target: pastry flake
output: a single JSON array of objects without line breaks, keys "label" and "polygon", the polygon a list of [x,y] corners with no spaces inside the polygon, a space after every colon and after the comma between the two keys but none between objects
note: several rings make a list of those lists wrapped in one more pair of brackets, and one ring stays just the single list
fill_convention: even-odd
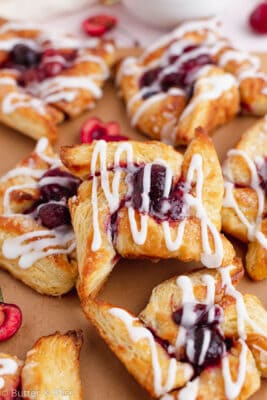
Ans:
[{"label": "pastry flake", "polygon": [[220,31],[216,20],[200,20],[182,24],[175,30],[152,45],[138,58],[128,57],[121,61],[117,74],[117,83],[121,94],[127,105],[127,111],[133,125],[150,137],[175,145],[187,145],[194,136],[196,128],[200,126],[206,129],[211,133],[215,128],[227,122],[236,115],[240,108],[254,115],[264,115],[267,111],[267,78],[260,68],[260,63],[257,58],[235,48],[229,40],[224,37]]},{"label": "pastry flake", "polygon": [[[153,397],[168,400],[174,399],[215,400],[231,399],[235,400],[248,399],[260,387],[260,375],[265,376],[266,366],[263,361],[266,350],[267,336],[267,312],[256,297],[240,293],[235,286],[242,276],[243,270],[241,260],[235,259],[233,264],[216,270],[203,269],[189,274],[174,277],[156,287],[153,291],[147,306],[136,318],[125,310],[89,297],[83,303],[84,312],[102,337],[128,370]],[[176,372],[180,370],[180,366],[185,368],[183,380],[177,380]],[[193,375],[188,374],[187,383],[183,384],[189,365],[193,370]],[[163,363],[161,353],[165,354],[170,364]]]},{"label": "pastry flake", "polygon": [[25,364],[22,371],[22,392],[24,400],[82,400],[82,391],[80,375],[79,358],[83,339],[81,331],[70,331],[65,334],[56,333],[52,335],[40,338],[33,347],[27,354]]},{"label": "pastry flake", "polygon": [[79,270],[79,291],[81,298],[97,293],[120,257],[160,259],[175,258],[185,261],[201,261],[208,267],[216,267],[229,264],[234,256],[234,249],[228,240],[219,233],[221,228],[221,209],[223,194],[223,181],[219,162],[214,148],[211,142],[203,132],[199,132],[186,151],[184,157],[170,146],[159,142],[148,142],[142,143],[133,141],[108,143],[102,140],[94,142],[90,145],[63,147],[60,152],[63,163],[75,176],[87,178],[80,186],[77,197],[72,199],[69,203],[77,244],[77,251]]},{"label": "pastry flake", "polygon": [[246,257],[246,268],[249,275],[252,279],[257,280],[267,278],[267,242],[266,238],[267,232],[266,207],[266,175],[267,139],[267,126],[265,118],[250,128],[244,133],[234,149],[229,150],[224,164],[225,194],[222,212],[222,216],[223,230],[242,241],[248,244],[248,249]]},{"label": "pastry flake", "polygon": [[0,24],[0,121],[37,140],[45,135],[51,142],[57,138],[57,124],[64,120],[65,116],[74,117],[87,109],[94,107],[95,101],[102,96],[101,87],[109,75],[109,68],[114,60],[114,44],[109,40],[91,39],[83,40],[69,36],[64,36],[43,31],[39,28],[30,24],[5,20],[1,19]]},{"label": "pastry flake", "polygon": [[20,383],[20,376],[23,364],[23,362],[16,357],[4,353],[0,353],[0,399],[7,400],[11,400],[17,396],[18,392],[18,387]]},{"label": "pastry flake", "polygon": [[47,139],[43,138],[38,143],[34,151],[25,159],[0,179],[0,266],[38,292],[51,295],[60,295],[69,291],[75,284],[77,273],[74,234],[70,221],[70,217],[67,204],[67,199],[76,193],[80,181],[64,169],[58,157],[52,150]]}]

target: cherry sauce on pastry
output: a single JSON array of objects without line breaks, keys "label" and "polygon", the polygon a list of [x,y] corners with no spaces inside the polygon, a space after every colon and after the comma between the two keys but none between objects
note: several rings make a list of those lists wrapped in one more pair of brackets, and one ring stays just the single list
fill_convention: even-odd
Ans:
[{"label": "cherry sauce on pastry", "polygon": [[61,226],[70,224],[70,217],[69,210],[67,205],[68,199],[76,194],[80,181],[69,173],[58,168],[52,168],[43,174],[39,181],[40,198],[28,209],[23,213],[30,214],[44,226],[50,229],[53,229]]}]

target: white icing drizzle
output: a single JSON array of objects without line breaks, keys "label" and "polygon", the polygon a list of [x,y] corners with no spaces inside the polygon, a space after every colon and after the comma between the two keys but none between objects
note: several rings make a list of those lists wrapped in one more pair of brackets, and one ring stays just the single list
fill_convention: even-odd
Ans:
[{"label": "white icing drizzle", "polygon": [[31,39],[27,39],[20,37],[12,37],[14,38],[0,39],[0,51],[11,51],[14,47],[15,45],[19,44],[23,44],[35,50],[41,50],[37,41]]},{"label": "white icing drizzle", "polygon": [[[176,88],[171,88],[168,92],[164,93],[159,93],[144,100],[142,102],[133,115],[131,120],[131,124],[132,126],[136,126],[143,115],[150,107],[152,105],[156,103],[162,102],[170,96],[184,96],[184,92],[182,89]],[[143,95],[147,92],[153,89],[150,86],[149,88],[145,88],[139,92],[131,98],[128,104],[128,113],[131,113],[131,110],[136,103],[137,101],[142,100]]]},{"label": "white icing drizzle", "polygon": [[265,337],[266,337],[266,332],[259,327],[249,316],[246,307],[242,294],[233,286],[230,273],[231,269],[236,268],[232,265],[224,268],[220,268],[219,271],[221,275],[222,285],[225,289],[225,293],[235,299],[236,308],[237,312],[237,322],[238,334],[240,338],[244,340],[247,338],[246,329],[246,325],[250,326],[253,330],[255,332]]},{"label": "white icing drizzle", "polygon": [[258,68],[260,67],[260,63],[258,58],[254,56],[250,56],[248,53],[244,52],[235,49],[231,49],[223,52],[219,59],[219,66],[224,67],[231,61],[234,61],[238,63],[243,62],[245,61],[250,63],[254,68]]},{"label": "white icing drizzle", "polygon": [[102,94],[101,90],[98,86],[93,80],[93,76],[91,75],[89,76],[81,76],[77,77],[63,76],[56,76],[56,77],[47,79],[42,82],[35,84],[30,85],[28,89],[33,95],[37,95],[39,97],[47,103],[63,100],[70,101],[74,100],[78,94],[78,89],[82,89],[90,91],[95,98],[100,98]]},{"label": "white icing drizzle", "polygon": [[91,54],[81,54],[76,58],[75,63],[86,62],[92,62],[98,64],[101,69],[102,73],[100,77],[103,79],[103,80],[108,78],[109,76],[109,69],[107,65],[102,58]]},{"label": "white icing drizzle", "polygon": [[43,230],[30,232],[11,238],[5,240],[2,247],[2,251],[5,258],[13,260],[19,258],[18,264],[23,269],[28,269],[37,261],[50,255],[57,254],[70,254],[75,249],[74,232],[68,228],[66,229],[59,229]]},{"label": "white icing drizzle", "polygon": [[[258,157],[254,161],[250,158],[246,152],[242,150],[233,149],[229,151],[228,150],[226,163],[224,164],[223,171],[225,179],[225,194],[223,204],[224,207],[228,208],[232,208],[235,212],[237,216],[242,223],[247,229],[247,233],[249,241],[256,240],[260,243],[263,248],[267,249],[267,239],[261,231],[261,225],[263,216],[264,208],[265,196],[264,189],[261,187],[256,164],[259,165],[264,162],[263,157]],[[246,216],[239,207],[237,202],[234,196],[234,187],[233,178],[230,166],[231,157],[235,157],[236,156],[241,157],[246,164],[249,169],[250,173],[250,186],[255,192],[257,196],[257,201],[258,205],[257,214],[255,221],[251,222],[248,220]]]},{"label": "white icing drizzle", "polygon": [[197,91],[199,86],[202,87],[206,86],[206,91],[202,90],[202,92],[191,100],[181,115],[180,120],[184,119],[187,116],[193,112],[197,105],[198,105],[203,101],[215,100],[221,97],[223,93],[228,92],[232,88],[237,86],[237,82],[233,75],[224,73],[226,74],[207,77],[203,77],[196,82],[195,87],[195,91]]},{"label": "white icing drizzle", "polygon": [[37,30],[36,31],[40,30],[40,25],[25,21],[21,22],[19,21],[13,22],[15,21],[8,21],[6,22],[0,26],[0,33],[2,34],[11,31],[33,30]]},{"label": "white icing drizzle", "polygon": [[[162,373],[160,363],[158,358],[158,354],[157,347],[155,340],[152,334],[146,327],[140,326],[135,326],[134,324],[138,319],[131,316],[129,313],[122,309],[118,308],[113,308],[109,310],[110,314],[119,319],[123,322],[128,332],[131,339],[135,343],[143,339],[147,339],[150,348],[151,354],[153,373],[154,383],[154,390],[157,396],[162,395],[173,389],[175,381],[177,369],[176,359],[170,358],[169,366],[168,370],[167,377],[165,384],[163,384],[162,379]],[[188,375],[190,376],[190,371],[188,368]],[[185,368],[185,373],[187,370]]]},{"label": "white icing drizzle", "polygon": [[[204,182],[202,167],[202,156],[196,153],[192,158],[189,168],[185,186],[186,186],[185,201],[182,214],[185,214],[187,208],[192,208],[196,210],[196,216],[200,219],[201,225],[203,253],[201,257],[202,262],[208,267],[220,267],[223,257],[223,248],[220,234],[208,218],[207,214],[202,202],[202,193]],[[133,149],[131,143],[125,143],[119,144],[115,154],[115,174],[112,183],[112,192],[110,191],[106,161],[107,153],[107,143],[101,139],[94,146],[91,163],[92,189],[93,226],[94,232],[92,244],[92,250],[97,251],[101,245],[101,237],[98,219],[98,211],[97,192],[98,178],[96,175],[96,164],[99,156],[100,160],[100,182],[111,212],[115,212],[119,205],[119,185],[121,177],[121,170],[119,167],[119,160],[124,151],[127,155],[126,163],[128,168],[133,168]],[[141,221],[141,228],[138,230],[135,218],[135,211],[130,205],[126,205],[128,208],[128,215],[132,236],[135,243],[141,245],[145,243],[147,236],[149,200],[148,195],[150,188],[150,173],[152,164],[147,164],[144,169],[143,183],[144,191],[142,195],[143,201],[141,211],[145,213],[140,215]],[[177,230],[177,235],[173,241],[171,229],[168,221],[163,221],[162,226],[164,233],[165,242],[168,250],[173,251],[178,250],[182,243],[186,220],[184,218],[179,224]],[[171,187],[172,174],[171,170],[167,165],[167,176],[165,180],[164,196],[168,197]],[[193,184],[193,179],[196,174],[196,198],[189,193]],[[212,235],[214,244],[214,254],[212,252],[209,241],[209,233]],[[162,160],[157,160],[158,163],[167,164]]]},{"label": "white icing drizzle", "polygon": [[[176,352],[178,354],[180,350],[186,343],[188,341],[187,345],[190,347],[191,345],[191,355],[190,359],[194,360],[194,343],[190,343],[190,342],[186,337],[186,330],[195,325],[197,315],[194,309],[197,303],[205,304],[211,306],[215,303],[215,280],[211,275],[205,274],[202,279],[204,284],[207,288],[206,297],[201,301],[197,300],[194,294],[194,290],[192,282],[190,277],[183,275],[178,277],[176,282],[182,291],[182,296],[181,307],[183,307],[183,312],[181,322],[175,344]],[[206,337],[206,341],[203,345],[200,358],[204,361],[206,352],[207,352],[210,338]],[[214,314],[213,317],[214,320]]]},{"label": "white icing drizzle", "polygon": [[[67,226],[63,226],[55,229],[47,229],[30,232],[6,239],[3,243],[2,250],[4,257],[11,260],[18,258],[18,265],[23,269],[28,269],[37,261],[50,255],[57,254],[70,254],[75,248],[75,241],[74,233],[71,227]],[[1,180],[3,182],[18,176],[29,176],[37,181],[20,185],[12,185],[6,189],[3,198],[4,216],[9,217],[15,217],[22,214],[14,214],[11,209],[10,199],[10,195],[14,190],[35,189],[41,185],[49,184],[59,182],[63,186],[67,184],[66,178],[62,177],[45,177],[38,182],[42,175],[46,172],[48,168],[55,168],[61,166],[61,161],[57,158],[50,157],[44,153],[48,145],[48,138],[41,138],[36,146],[35,153],[50,166],[44,170],[31,168],[30,161],[28,166],[18,167],[8,172]],[[27,219],[27,214],[23,216]]]},{"label": "white icing drizzle", "polygon": [[254,348],[260,352],[260,361],[261,365],[263,368],[267,368],[267,351],[262,348],[256,344],[254,342],[252,345],[253,349]]},{"label": "white icing drizzle", "polygon": [[43,103],[39,99],[35,98],[33,98],[23,93],[17,92],[12,92],[7,94],[4,98],[2,102],[2,112],[5,114],[9,114],[15,111],[16,109],[21,108],[33,108],[38,114],[45,115],[46,113],[45,107]]},{"label": "white icing drizzle", "polygon": [[240,339],[239,342],[241,345],[241,350],[240,354],[239,359],[238,373],[236,381],[233,381],[231,374],[229,362],[229,356],[226,354],[222,359],[222,372],[224,380],[224,386],[226,398],[229,400],[235,400],[239,395],[242,389],[246,376],[246,371],[247,361],[246,363],[247,353],[248,349],[246,343]]},{"label": "white icing drizzle", "polygon": [[5,384],[5,381],[3,377],[2,376],[8,375],[12,375],[16,373],[18,368],[18,364],[17,363],[14,359],[8,358],[0,358],[0,390],[4,388]]},{"label": "white icing drizzle", "polygon": [[160,48],[167,46],[171,42],[177,40],[182,37],[187,33],[194,31],[201,32],[207,30],[211,33],[218,30],[218,21],[215,17],[214,19],[204,20],[192,21],[184,23],[172,32],[170,34],[166,35],[162,38],[152,45],[146,50],[141,58],[143,60],[150,54]]}]

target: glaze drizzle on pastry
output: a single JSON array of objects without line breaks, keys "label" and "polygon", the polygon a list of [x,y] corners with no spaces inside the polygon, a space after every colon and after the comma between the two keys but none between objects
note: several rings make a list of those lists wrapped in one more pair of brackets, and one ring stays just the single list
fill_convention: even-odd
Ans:
[{"label": "glaze drizzle on pastry", "polygon": [[[242,223],[246,228],[249,241],[256,240],[261,244],[263,248],[267,249],[267,239],[263,232],[261,232],[261,225],[263,217],[265,204],[265,182],[261,182],[267,177],[261,177],[260,174],[261,169],[266,169],[265,165],[266,161],[263,157],[257,156],[253,161],[244,150],[237,149],[233,149],[227,152],[227,159],[223,169],[225,181],[225,195],[223,205],[226,208],[232,208]],[[231,169],[231,159],[237,157],[241,157],[249,170],[250,174],[250,181],[248,184],[255,192],[257,196],[257,214],[254,221],[249,221],[245,214],[241,210],[235,198],[234,191],[236,184],[234,181]]]},{"label": "glaze drizzle on pastry", "polygon": [[[43,138],[38,143],[35,152],[39,158],[49,165],[44,169],[36,169],[29,161],[27,166],[14,168],[1,178],[1,182],[8,182],[10,179],[18,177],[28,177],[33,178],[34,182],[17,185],[11,185],[5,191],[3,197],[3,217],[10,218],[21,218],[23,215],[25,227],[33,218],[44,227],[41,229],[35,230],[6,239],[3,243],[2,250],[4,257],[11,260],[19,258],[18,264],[22,269],[26,269],[30,267],[38,260],[44,257],[54,254],[70,254],[75,248],[74,234],[70,223],[70,219],[67,204],[67,199],[71,196],[76,193],[77,187],[80,181],[68,173],[59,169],[62,164],[57,157],[50,157],[45,153],[48,143],[47,139]],[[30,207],[19,213],[13,212],[10,197],[14,191],[30,190],[29,189],[40,190],[40,197]]]},{"label": "glaze drizzle on pastry", "polygon": [[[223,310],[215,301],[215,288],[217,283],[212,275],[203,273],[201,285],[206,286],[206,296],[201,302],[195,297],[193,281],[186,275],[179,276],[176,282],[182,292],[182,300],[178,314],[173,318],[179,326],[178,335],[175,346],[164,344],[164,348],[170,356],[170,364],[174,356],[180,361],[189,362],[195,370],[195,376],[176,394],[168,393],[167,384],[163,385],[158,360],[153,354],[155,343],[155,339],[148,328],[134,327],[134,321],[138,319],[131,317],[129,313],[119,308],[113,308],[108,311],[123,322],[132,340],[136,341],[148,338],[148,342],[151,349],[155,392],[163,395],[162,400],[178,399],[176,400],[197,399],[202,371],[206,369],[220,366],[224,383],[225,399],[232,400],[238,398],[245,382],[247,371],[247,355],[249,350],[246,343],[247,333],[252,331],[261,335],[266,339],[266,333],[249,316],[243,296],[233,285],[231,279],[231,270],[236,267],[231,266],[219,269],[222,290],[226,295],[234,299],[237,315],[237,323],[238,337],[229,339],[224,336],[221,326],[224,317]],[[238,364],[235,379],[232,375],[229,354],[230,349],[237,343],[239,347]],[[170,367],[165,382],[170,382],[173,373]],[[265,350],[259,345],[261,355]],[[220,335],[220,340],[216,339],[216,335]],[[187,354],[186,358],[180,354]],[[193,336],[190,331],[194,332]]]},{"label": "glaze drizzle on pastry", "polygon": [[[154,163],[146,164],[142,170],[142,185],[141,194],[142,202],[137,210],[140,214],[141,221],[139,229],[135,217],[135,208],[131,199],[137,191],[131,181],[132,177],[140,167],[135,166],[133,162],[133,149],[131,143],[124,142],[119,144],[114,156],[114,177],[110,186],[108,176],[108,172],[106,162],[107,142],[100,140],[95,143],[91,163],[92,193],[93,222],[94,234],[91,247],[93,251],[97,251],[101,245],[101,237],[98,216],[99,208],[97,196],[97,190],[99,178],[96,172],[96,165],[99,157],[100,161],[100,176],[101,186],[103,190],[111,212],[113,215],[119,208],[120,202],[119,187],[123,170],[127,172],[128,194],[125,204],[128,210],[128,215],[132,236],[135,243],[140,245],[144,244],[147,238],[147,231],[149,211],[151,200],[149,194],[151,190],[151,170],[157,165],[163,166],[165,170],[165,179],[163,180],[162,197],[159,201],[164,200],[162,205],[161,220],[166,246],[171,251],[177,250],[181,246],[186,222],[185,216],[190,215],[190,209],[194,209],[196,217],[200,219],[201,224],[203,253],[201,259],[204,265],[208,267],[216,267],[220,266],[223,258],[223,248],[220,235],[216,228],[209,219],[202,203],[203,173],[202,168],[202,158],[200,154],[195,154],[192,158],[186,179],[183,185],[183,201],[180,214],[175,215],[174,220],[179,221],[177,232],[175,238],[172,237],[170,226],[170,221],[166,220],[166,212],[171,205],[169,198],[172,187],[172,172],[170,168],[164,160],[158,160]],[[125,168],[120,168],[120,158],[123,153],[127,153],[127,160]],[[208,238],[209,231],[211,233],[214,243],[214,253],[212,252]],[[196,175],[196,182],[195,195],[191,195],[193,180]]]}]

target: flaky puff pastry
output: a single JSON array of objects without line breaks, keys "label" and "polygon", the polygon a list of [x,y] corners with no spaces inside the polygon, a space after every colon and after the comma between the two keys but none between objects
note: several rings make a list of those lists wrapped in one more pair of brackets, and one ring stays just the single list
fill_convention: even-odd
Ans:
[{"label": "flaky puff pastry", "polygon": [[127,111],[133,125],[150,137],[175,145],[187,145],[194,135],[196,127],[201,126],[211,133],[217,127],[227,122],[241,109],[254,115],[264,115],[267,111],[267,77],[260,69],[260,62],[257,58],[235,48],[221,33],[215,20],[204,20],[185,23],[153,44],[138,58],[128,57],[119,64],[117,75],[117,83],[121,94],[127,105]]},{"label": "flaky puff pastry", "polygon": [[20,378],[23,362],[16,357],[4,353],[0,353],[0,400],[11,400],[17,397],[18,393],[18,387],[20,383]]},{"label": "flaky puff pastry", "polygon": [[137,59],[130,57],[123,60],[120,64],[117,74],[117,81],[120,92],[126,103],[128,112],[132,125],[153,138],[175,145],[187,145],[194,136],[196,128],[200,126],[212,133],[216,127],[229,121],[238,112],[240,100],[237,81],[233,75],[226,72],[218,65],[216,65],[213,48],[219,39],[215,24],[209,21],[199,21],[184,24],[170,34],[164,37],[150,47]]},{"label": "flaky puff pastry", "polygon": [[[43,31],[31,24],[0,19],[0,121],[37,140],[45,135],[51,141],[55,141],[57,137],[57,124],[63,121],[65,116],[75,117],[85,110],[93,107],[97,99],[101,97],[103,84],[109,75],[109,67],[114,63],[114,45],[112,41],[95,39],[83,40],[69,36],[62,36]],[[26,48],[18,50],[17,46],[26,46]],[[28,56],[29,51],[36,52]]]},{"label": "flaky puff pastry", "polygon": [[[215,270],[201,270],[185,275],[175,277],[161,284],[154,289],[147,306],[136,318],[123,309],[89,298],[83,302],[83,309],[102,337],[128,370],[153,397],[166,400],[184,398],[202,400],[248,399],[260,386],[260,372],[264,377],[265,371],[261,358],[264,353],[267,339],[266,328],[266,311],[258,300],[249,295],[243,295],[234,287],[243,275],[242,262],[236,258],[232,265]],[[194,369],[194,375],[188,378],[185,385],[180,378],[177,382],[175,373],[181,365],[189,371],[188,364]],[[163,363],[161,353],[169,360],[167,365]],[[249,305],[250,301],[254,302],[254,313]],[[265,321],[260,321],[261,315]],[[175,368],[175,363],[179,363]]]},{"label": "flaky puff pastry", "polygon": [[267,238],[266,201],[266,185],[267,129],[266,119],[263,119],[245,132],[235,147],[228,152],[224,167],[225,191],[224,205],[222,211],[222,216],[223,230],[242,241],[248,244],[248,251],[246,257],[246,268],[249,275],[252,279],[257,280],[267,278]]},{"label": "flaky puff pastry", "polygon": [[[75,285],[77,274],[77,269],[75,252],[74,235],[70,224],[64,228],[50,229],[44,226],[30,214],[23,214],[40,201],[41,195],[40,191],[42,186],[41,179],[52,179],[53,184],[53,177],[44,178],[43,176],[49,169],[58,168],[62,169],[60,161],[48,143],[45,138],[38,142],[36,149],[26,158],[0,179],[0,267],[8,271],[15,277],[40,293],[57,296],[66,293]],[[60,184],[61,177],[56,176],[54,179]],[[56,185],[56,189],[61,187]]]},{"label": "flaky puff pastry", "polygon": [[199,132],[183,156],[168,145],[158,142],[149,142],[141,143],[132,141],[117,143],[98,141],[88,145],[65,147],[61,148],[61,158],[64,164],[74,175],[89,179],[84,181],[79,188],[77,197],[72,199],[69,204],[74,230],[76,235],[79,272],[78,290],[81,298],[97,294],[119,257],[160,259],[175,258],[185,261],[202,261],[206,266],[215,267],[228,264],[234,258],[234,249],[228,240],[219,233],[221,226],[221,209],[223,193],[223,181],[219,162],[213,145],[203,132]]},{"label": "flaky puff pastry", "polygon": [[63,400],[67,399],[82,400],[82,392],[79,361],[80,352],[83,341],[82,331],[70,331],[65,334],[56,333],[52,335],[40,338],[33,347],[27,354],[25,364],[22,371],[22,389],[23,399],[30,400],[36,399],[41,400]]}]

